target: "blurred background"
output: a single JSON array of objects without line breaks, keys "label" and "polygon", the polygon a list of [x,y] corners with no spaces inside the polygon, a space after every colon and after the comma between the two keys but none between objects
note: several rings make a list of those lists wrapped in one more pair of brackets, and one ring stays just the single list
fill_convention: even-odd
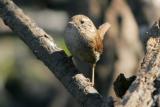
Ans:
[{"label": "blurred background", "polygon": [[[63,38],[65,27],[70,17],[77,14],[83,14],[88,16],[94,22],[97,27],[106,21],[110,23],[112,27],[106,36],[104,42],[104,52],[102,55],[100,60],[97,65],[96,70],[96,87],[99,92],[104,96],[112,95],[116,98],[114,93],[112,84],[115,79],[120,73],[124,73],[126,77],[131,77],[129,76],[136,74],[139,63],[142,59],[145,52],[144,43],[145,37],[145,33],[149,28],[160,16],[160,0],[13,0],[19,7],[23,9],[24,13],[30,17],[41,27],[54,38],[57,45],[65,50],[69,54],[66,48],[64,43]],[[18,38],[16,34],[11,31],[8,27],[4,25],[3,21],[0,18],[0,107],[81,107],[75,100],[67,91],[62,85],[43,63],[36,59],[28,47]]]}]

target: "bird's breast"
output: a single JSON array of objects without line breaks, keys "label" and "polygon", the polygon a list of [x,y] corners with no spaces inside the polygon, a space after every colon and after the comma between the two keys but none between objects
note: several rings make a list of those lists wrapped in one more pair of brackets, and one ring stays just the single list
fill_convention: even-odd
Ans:
[{"label": "bird's breast", "polygon": [[83,31],[80,32],[74,28],[71,29],[67,30],[66,29],[65,37],[65,41],[68,48],[72,55],[78,57],[80,59],[89,63],[94,63],[98,61],[99,59],[100,54],[96,49],[95,45],[96,41],[95,39],[96,35],[96,33],[90,33],[92,32],[85,33],[87,32],[81,32]]}]

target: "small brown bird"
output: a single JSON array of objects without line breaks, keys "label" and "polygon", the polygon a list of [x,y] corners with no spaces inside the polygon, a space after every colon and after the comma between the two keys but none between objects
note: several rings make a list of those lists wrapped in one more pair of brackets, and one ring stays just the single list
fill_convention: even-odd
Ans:
[{"label": "small brown bird", "polygon": [[108,30],[110,28],[110,24],[106,23],[100,26],[98,30],[96,28],[91,20],[87,17],[83,15],[76,15],[72,17],[68,24],[66,28],[64,39],[68,49],[73,56],[73,61],[76,67],[80,65],[78,65],[76,64],[76,60],[82,61],[91,65],[92,65],[92,85],[94,85],[94,74],[96,63],[99,59],[101,54],[103,51],[103,39],[105,34]]}]

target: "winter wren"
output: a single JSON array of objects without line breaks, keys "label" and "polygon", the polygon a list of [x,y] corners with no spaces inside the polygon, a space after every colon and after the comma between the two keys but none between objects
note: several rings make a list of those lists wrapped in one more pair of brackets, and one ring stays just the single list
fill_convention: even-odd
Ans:
[{"label": "winter wren", "polygon": [[[110,28],[110,24],[106,23],[100,26],[98,30],[96,28],[91,20],[87,17],[83,15],[76,15],[74,16],[73,16],[67,25],[65,32],[64,40],[65,40],[66,45],[70,52],[73,56],[73,60],[76,59],[83,61],[91,65],[92,65],[92,85],[94,85],[94,74],[96,62],[99,60],[100,56],[103,51],[103,39],[105,34],[108,30]],[[78,65],[74,63],[76,67],[78,66],[80,65]],[[74,60],[73,62],[75,62]]]}]

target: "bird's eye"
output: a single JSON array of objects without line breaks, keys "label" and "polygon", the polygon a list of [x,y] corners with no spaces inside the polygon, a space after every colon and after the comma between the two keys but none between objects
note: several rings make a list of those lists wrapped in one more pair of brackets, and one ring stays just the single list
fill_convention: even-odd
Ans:
[{"label": "bird's eye", "polygon": [[79,22],[82,24],[85,22],[82,20]]}]

